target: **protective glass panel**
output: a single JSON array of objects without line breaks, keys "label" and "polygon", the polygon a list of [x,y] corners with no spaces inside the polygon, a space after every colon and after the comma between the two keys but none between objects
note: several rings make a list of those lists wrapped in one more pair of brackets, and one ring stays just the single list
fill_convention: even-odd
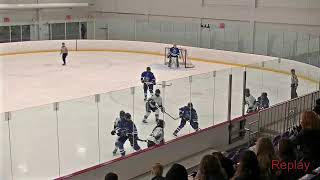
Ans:
[{"label": "protective glass panel", "polygon": [[223,122],[227,121],[228,113],[228,96],[229,80],[229,76],[231,73],[231,69],[225,69],[227,70],[223,70],[217,71],[215,72],[214,85],[214,124],[222,123]]},{"label": "protective glass panel", "polygon": [[[79,39],[80,37],[80,33],[79,35],[80,31],[79,22],[70,22],[66,23],[66,38],[69,39]],[[86,29],[85,24],[84,26],[85,28],[80,28],[82,29]]]},{"label": "protective glass panel", "polygon": [[211,38],[211,30],[208,28],[206,28],[202,27],[201,30],[201,36],[200,47],[203,48],[209,48],[211,47],[211,43],[210,45],[211,42],[210,40]]},{"label": "protective glass panel", "polygon": [[266,55],[277,57],[282,57],[283,47],[284,33],[282,32],[270,32],[268,38],[268,54]]},{"label": "protective glass panel", "polygon": [[10,42],[10,31],[9,26],[0,26],[0,43]]},{"label": "protective glass panel", "polygon": [[[121,156],[121,149],[117,148],[116,152],[113,154],[114,149],[116,148],[115,144],[117,141],[118,136],[116,134],[111,136],[111,132],[114,128],[115,123],[116,119],[120,117],[120,111],[124,111],[131,114],[131,118],[135,123],[136,117],[133,107],[134,103],[133,95],[133,91],[130,89],[122,89],[124,90],[115,91],[103,94],[101,94],[99,105],[99,133],[100,145],[101,151],[100,149],[101,162],[105,162]],[[135,151],[133,149],[130,145],[129,140],[127,140],[124,145],[124,152],[125,150],[127,155]],[[138,133],[141,131],[138,127]]]},{"label": "protective glass panel", "polygon": [[163,102],[166,114],[164,114],[164,118],[166,125],[165,129],[165,133],[166,141],[170,140],[174,138],[173,134],[177,128],[179,132],[176,132],[177,135],[180,136],[194,132],[193,128],[190,126],[190,122],[185,122],[187,123],[182,122],[181,124],[181,119],[177,117],[179,117],[179,108],[183,107],[187,105],[187,103],[191,101],[190,88],[191,88],[190,83],[189,77],[185,78],[183,78],[170,81],[167,81],[166,84],[165,88],[163,91]]},{"label": "protective glass panel", "polygon": [[174,38],[173,34],[174,28],[174,23],[170,22],[161,22],[161,31],[160,35],[161,33],[160,39],[162,43],[164,43],[173,44],[174,42]]},{"label": "protective glass panel", "polygon": [[305,63],[308,63],[308,50],[309,36],[307,34],[299,33],[298,32],[297,46],[295,60]]},{"label": "protective glass panel", "polygon": [[5,121],[5,115],[6,114],[2,113],[0,115],[0,145],[1,143],[0,152],[0,179],[12,179],[11,168],[10,146],[9,131],[9,121]]},{"label": "protective glass panel", "polygon": [[51,39],[54,40],[61,40],[65,39],[65,23],[54,23],[56,24],[51,24]]},{"label": "protective glass panel", "polygon": [[30,25],[22,25],[22,41],[30,41],[31,39],[31,30]]},{"label": "protective glass panel", "polygon": [[225,37],[225,29],[223,28],[215,28],[210,32],[212,33],[211,36],[211,48],[215,49],[219,49],[223,50],[224,49]]},{"label": "protective glass panel", "polygon": [[254,41],[255,39],[254,44],[254,54],[258,54],[267,55],[268,36],[268,32],[258,31],[256,31],[255,34]]},{"label": "protective glass panel", "polygon": [[59,144],[61,175],[65,175],[88,167],[93,166],[99,163],[99,127],[98,110],[94,95],[93,96],[62,102],[59,104],[58,117],[58,122]]},{"label": "protective glass panel", "polygon": [[242,67],[236,67],[231,69],[232,75],[232,96],[231,103],[232,101],[231,108],[231,119],[233,119],[242,115],[243,99],[243,84],[244,68]]},{"label": "protective glass panel", "polygon": [[208,73],[202,74],[192,76],[191,89],[191,102],[193,103],[193,107],[197,110],[199,128],[203,129],[209,127],[213,125],[213,114],[214,108],[213,110],[214,100],[214,77],[212,72]]},{"label": "protective glass panel", "polygon": [[11,42],[17,42],[21,41],[21,26],[19,25],[17,26],[11,26]]},{"label": "protective glass panel", "polygon": [[95,28],[94,25],[95,27],[95,22],[92,20],[91,20],[87,22],[81,22],[87,24],[86,28],[87,27],[86,39],[95,39],[95,34],[94,30],[95,32]]},{"label": "protective glass panel", "polygon": [[173,31],[172,35],[174,38],[174,43],[182,45],[186,44],[184,43],[185,41],[185,36],[186,28],[185,24],[179,23],[174,23],[173,26]]},{"label": "protective glass panel", "polygon": [[59,142],[57,134],[57,117],[52,104],[31,108],[17,111],[11,113],[10,128],[10,134],[12,153],[12,167],[14,179],[51,179],[59,176],[59,151],[58,153]]},{"label": "protective glass panel", "polygon": [[194,23],[187,23],[186,26],[185,38],[184,45],[188,46],[192,46],[197,47],[198,45],[198,39],[199,25]]},{"label": "protective glass panel", "polygon": [[102,19],[97,19],[95,22],[95,39],[100,40],[108,40],[109,38],[109,26],[108,22]]},{"label": "protective glass panel", "polygon": [[224,50],[233,51],[237,51],[239,50],[238,46],[239,36],[239,29],[237,28],[226,28],[225,31],[225,39]]},{"label": "protective glass panel", "polygon": [[111,19],[113,20],[109,20],[109,39],[114,40],[135,40],[135,36],[134,33],[135,33],[134,21],[131,21],[119,19]]},{"label": "protective glass panel", "polygon": [[161,26],[160,22],[155,21],[141,20],[136,20],[136,40],[141,41],[158,42],[160,42],[160,34]]},{"label": "protective glass panel", "polygon": [[293,32],[285,32],[284,35],[284,47],[282,57],[289,59],[294,59],[295,55],[296,55],[297,41],[297,33]]},{"label": "protective glass panel", "polygon": [[242,30],[244,29],[240,29],[239,34],[239,43],[238,41],[239,52],[241,52],[250,53],[251,51],[251,43],[250,38],[251,40],[250,31],[248,29]]},{"label": "protective glass panel", "polygon": [[320,67],[320,61],[319,56],[320,52],[319,47],[320,49],[320,37],[314,36],[310,36],[309,47],[309,64]]}]

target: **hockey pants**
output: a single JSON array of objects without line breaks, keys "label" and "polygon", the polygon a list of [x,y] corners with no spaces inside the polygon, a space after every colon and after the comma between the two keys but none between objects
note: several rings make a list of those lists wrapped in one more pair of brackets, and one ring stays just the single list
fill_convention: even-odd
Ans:
[{"label": "hockey pants", "polygon": [[147,90],[149,89],[150,94],[153,94],[153,86],[155,85],[151,84],[144,83],[143,90],[144,88],[144,94],[146,98],[147,96]]},{"label": "hockey pants", "polygon": [[146,104],[146,113],[144,117],[144,120],[146,120],[149,116],[151,112],[151,111],[155,112],[155,119],[158,120],[159,118],[159,109],[155,107],[156,108],[151,108],[149,104],[147,102]]},{"label": "hockey pants", "polygon": [[170,56],[169,58],[169,62],[168,67],[171,67],[172,62],[172,58],[175,58],[176,60],[176,64],[178,68],[179,66],[179,60],[178,56]]},{"label": "hockey pants", "polygon": [[135,136],[123,136],[119,138],[119,142],[118,143],[120,152],[122,156],[126,156],[125,155],[124,145],[127,139],[129,139],[130,143],[130,144],[133,148],[135,151],[139,151],[141,149],[137,142],[137,137]]},{"label": "hockey pants", "polygon": [[[187,120],[183,118],[181,118],[181,122],[179,126],[175,131],[175,133],[178,133],[185,125]],[[196,122],[191,120],[189,121],[192,128],[197,131],[198,129],[198,122]]]}]

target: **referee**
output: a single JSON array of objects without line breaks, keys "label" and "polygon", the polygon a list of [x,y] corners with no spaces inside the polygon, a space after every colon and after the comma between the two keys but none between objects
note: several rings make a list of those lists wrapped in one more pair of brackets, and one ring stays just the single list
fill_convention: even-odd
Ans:
[{"label": "referee", "polygon": [[63,64],[61,65],[65,66],[66,64],[66,58],[68,55],[68,50],[66,46],[65,47],[65,43],[62,43],[62,45],[60,55],[62,55]]}]

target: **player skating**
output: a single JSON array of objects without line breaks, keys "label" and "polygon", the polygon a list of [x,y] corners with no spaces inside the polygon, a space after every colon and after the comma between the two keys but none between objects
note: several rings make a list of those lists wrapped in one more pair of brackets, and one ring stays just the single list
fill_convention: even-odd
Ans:
[{"label": "player skating", "polygon": [[118,128],[117,132],[116,132],[119,137],[118,140],[118,144],[117,142],[121,155],[121,156],[125,156],[125,152],[124,147],[125,142],[129,139],[130,144],[133,148],[134,150],[138,151],[141,149],[137,142],[138,138],[138,134],[137,129],[134,123],[131,119],[131,115],[130,113],[126,113],[125,116],[125,118],[121,119],[118,123]]},{"label": "player skating", "polygon": [[169,59],[168,67],[171,67],[173,57],[174,59],[175,57],[176,62],[176,66],[179,67],[179,63],[180,53],[179,47],[178,49],[177,47],[174,43],[173,48],[172,46],[169,50],[168,56],[167,56]]},{"label": "player skating", "polygon": [[164,130],[165,124],[164,120],[160,119],[158,119],[156,127],[154,128],[147,141],[148,148],[149,147],[151,147],[155,145],[159,145],[164,143]]},{"label": "player skating", "polygon": [[248,107],[246,112],[249,113],[255,112],[257,109],[257,103],[255,98],[250,94],[250,90],[249,89],[245,89],[245,105],[249,106]]},{"label": "player skating", "polygon": [[176,136],[177,136],[177,134],[185,125],[188,120],[192,128],[196,131],[200,130],[198,126],[198,118],[196,110],[193,107],[193,105],[190,101],[187,106],[181,107],[179,110],[179,115],[181,119],[181,121],[179,127],[174,131],[173,135]]},{"label": "player skating", "polygon": [[[117,134],[115,133],[119,131],[119,123],[122,119],[123,121],[125,117],[125,113],[124,111],[120,111],[119,116],[120,117],[117,117],[114,123],[114,128],[111,133],[113,135]],[[118,143],[119,141],[119,138],[122,136],[117,136],[115,144],[115,147],[113,152],[114,156],[117,152],[119,147]]]},{"label": "player skating", "polygon": [[147,92],[149,88],[149,90],[151,95],[153,95],[153,87],[156,83],[156,79],[154,75],[151,71],[151,69],[152,68],[148,67],[147,66],[146,71],[144,71],[141,75],[141,82],[143,83],[144,93],[144,97],[145,97],[144,99],[146,102],[147,98]]},{"label": "player skating", "polygon": [[60,55],[62,55],[63,64],[61,65],[66,65],[66,58],[68,55],[68,49],[65,45],[65,43],[62,43],[61,52],[60,50]]},{"label": "player skating", "polygon": [[155,112],[155,116],[156,122],[159,118],[159,110],[160,108],[161,112],[164,112],[164,107],[162,105],[162,97],[160,95],[160,90],[158,89],[157,88],[154,95],[153,95],[147,100],[146,105],[146,114],[145,114],[143,119],[143,123],[147,123],[147,119],[149,116],[151,112]]}]

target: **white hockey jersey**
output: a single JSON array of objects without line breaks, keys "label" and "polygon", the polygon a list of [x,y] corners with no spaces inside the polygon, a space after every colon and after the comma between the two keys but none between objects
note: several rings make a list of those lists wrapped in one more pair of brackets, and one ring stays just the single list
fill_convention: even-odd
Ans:
[{"label": "white hockey jersey", "polygon": [[[152,95],[149,99],[148,101],[151,108],[155,108],[156,106],[161,107],[162,107],[162,97],[159,95],[160,96]],[[156,103],[156,104],[151,103],[152,101]]]},{"label": "white hockey jersey", "polygon": [[257,106],[256,104],[256,100],[251,94],[249,97],[245,97],[245,102],[247,106],[248,104],[248,111],[251,110],[255,110]]},{"label": "white hockey jersey", "polygon": [[153,142],[158,145],[162,142],[164,141],[164,132],[163,128],[159,127],[156,127],[152,132],[149,137],[148,140]]}]

